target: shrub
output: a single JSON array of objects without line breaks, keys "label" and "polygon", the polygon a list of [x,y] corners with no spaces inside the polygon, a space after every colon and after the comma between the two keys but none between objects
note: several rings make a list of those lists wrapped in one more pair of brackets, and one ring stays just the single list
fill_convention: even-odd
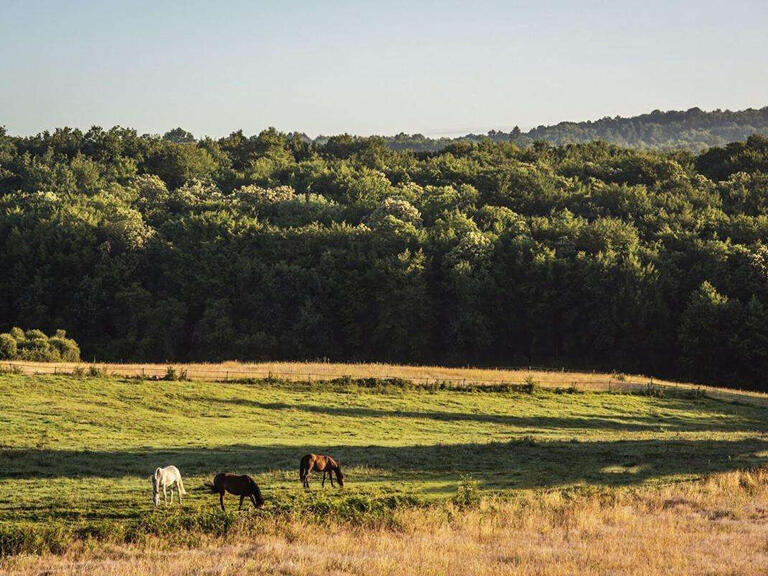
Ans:
[{"label": "shrub", "polygon": [[[49,343],[58,351],[62,360],[68,362],[75,362],[80,360],[80,350],[76,342],[71,339],[57,335],[49,339]],[[56,331],[60,333],[64,331]]]},{"label": "shrub", "polygon": [[18,357],[24,360],[37,361],[59,361],[61,358],[58,350],[51,345],[45,335],[39,338],[36,332],[29,331],[26,335],[26,339],[18,343]]},{"label": "shrub", "polygon": [[0,334],[0,359],[12,359],[16,358],[17,354],[17,343],[11,334],[5,333]]},{"label": "shrub", "polygon": [[454,499],[454,504],[460,508],[464,508],[475,507],[481,502],[481,496],[478,487],[478,482],[469,475],[461,475],[457,489],[457,493]]},{"label": "shrub", "polygon": [[537,386],[537,382],[531,374],[525,378],[523,383],[520,387],[521,391],[527,394],[533,394]]},{"label": "shrub", "polygon": [[38,339],[47,340],[47,337],[44,332],[38,329],[30,329],[25,332],[25,337],[29,340],[33,340]]},{"label": "shrub", "polygon": [[23,341],[25,339],[25,335],[24,331],[20,328],[16,327],[13,327],[10,331],[9,333],[14,339],[17,342]]},{"label": "shrub", "polygon": [[169,381],[186,381],[188,378],[187,370],[183,369],[177,370],[172,366],[167,366],[166,373],[163,379]]},{"label": "shrub", "polygon": [[17,359],[26,360],[55,362],[60,360],[75,362],[80,360],[80,348],[74,340],[67,338],[65,330],[57,330],[54,336],[49,338],[42,330],[34,329],[25,331],[15,326],[9,332],[0,334],[0,359],[12,360]]},{"label": "shrub", "polygon": [[107,375],[106,369],[100,368],[95,365],[91,365],[88,369],[87,374],[91,377],[98,377]]}]

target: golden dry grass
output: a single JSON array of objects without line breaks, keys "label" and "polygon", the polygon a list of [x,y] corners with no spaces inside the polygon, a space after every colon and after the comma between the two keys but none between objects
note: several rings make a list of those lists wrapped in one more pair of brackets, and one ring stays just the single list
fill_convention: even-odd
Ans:
[{"label": "golden dry grass", "polygon": [[648,383],[649,377],[635,375],[619,376],[615,374],[531,369],[457,368],[434,366],[416,366],[375,363],[280,362],[245,363],[232,361],[217,363],[190,363],[140,364],[100,363],[91,364],[75,363],[53,363],[20,361],[11,361],[6,364],[17,366],[27,373],[68,373],[78,366],[86,368],[94,366],[110,374],[122,376],[163,376],[170,364],[178,370],[185,370],[191,379],[211,379],[266,378],[272,376],[290,380],[329,379],[344,377],[357,378],[400,378],[417,382],[449,381],[455,383],[519,383],[531,375],[539,384],[555,386],[582,385],[606,385],[610,382],[618,384],[621,380]]},{"label": "golden dry grass", "polygon": [[768,394],[757,392],[668,381],[643,375],[517,368],[513,369],[495,368],[453,368],[437,366],[417,366],[376,363],[284,362],[249,363],[232,361],[213,363],[128,364],[122,363],[54,363],[19,361],[5,361],[0,367],[14,369],[29,374],[71,373],[78,368],[85,370],[93,367],[108,375],[125,376],[164,377],[169,366],[174,367],[177,373],[184,372],[189,379],[216,381],[225,380],[278,378],[291,381],[324,380],[344,377],[357,378],[399,378],[419,383],[447,382],[454,385],[471,384],[477,385],[510,383],[519,384],[530,378],[538,385],[546,387],[574,387],[581,390],[638,389],[652,383],[657,386],[700,390],[711,397],[729,401],[744,401],[768,407]]},{"label": "golden dry grass", "polygon": [[283,523],[276,519],[256,533],[240,533],[223,541],[208,541],[193,549],[168,550],[161,541],[149,541],[141,545],[91,548],[80,546],[62,556],[12,557],[0,567],[8,575],[56,574],[69,575],[99,574],[120,576],[154,574],[177,575],[185,574],[236,575],[244,574],[327,575],[499,575],[542,576],[571,574],[590,575],[758,575],[768,573],[768,472],[738,472],[721,473],[699,482],[636,490],[606,490],[584,496],[562,491],[531,493],[507,501],[485,501],[478,507],[466,511],[444,506],[425,509],[406,509],[399,513],[397,529],[338,526],[329,528],[315,523]]}]

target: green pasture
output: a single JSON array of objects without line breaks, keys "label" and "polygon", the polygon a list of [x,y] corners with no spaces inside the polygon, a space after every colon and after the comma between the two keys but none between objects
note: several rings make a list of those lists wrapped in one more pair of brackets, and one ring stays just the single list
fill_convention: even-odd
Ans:
[{"label": "green pasture", "polygon": [[[330,453],[340,459],[348,481],[343,494],[325,486],[323,499],[400,496],[421,501],[454,497],[461,478],[472,477],[480,490],[501,493],[582,486],[627,486],[693,479],[709,473],[764,464],[768,459],[768,408],[695,397],[682,398],[608,393],[570,393],[536,389],[533,393],[406,390],[397,388],[365,389],[352,384],[225,383],[150,381],[101,377],[31,376],[0,374],[0,528],[61,523],[74,526],[115,522],[131,524],[153,513],[149,476],[157,466],[176,464],[182,472],[188,493],[184,506],[191,511],[215,510],[217,498],[202,488],[220,470],[254,475],[267,499],[266,511],[320,497],[320,477],[313,478],[311,494],[305,494],[298,480],[299,459],[307,452]],[[233,510],[238,502],[230,495],[227,502]]]}]

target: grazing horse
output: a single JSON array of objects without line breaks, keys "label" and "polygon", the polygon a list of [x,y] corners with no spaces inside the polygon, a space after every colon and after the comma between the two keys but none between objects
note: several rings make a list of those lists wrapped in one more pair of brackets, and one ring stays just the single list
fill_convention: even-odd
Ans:
[{"label": "grazing horse", "polygon": [[180,504],[182,504],[182,495],[186,495],[182,480],[181,475],[177,467],[172,465],[162,468],[158,467],[151,478],[153,490],[153,500],[155,507],[159,506],[159,493],[162,488],[163,500],[168,506],[167,497],[167,493],[166,489],[170,488],[171,495],[170,504],[173,502],[173,486],[175,483],[177,490]]},{"label": "grazing horse", "polygon": [[240,496],[240,502],[238,510],[242,509],[244,498],[248,496],[256,508],[262,507],[265,501],[262,496],[259,487],[251,477],[246,475],[236,475],[228,473],[219,473],[214,479],[212,484],[208,485],[212,492],[220,494],[220,501],[221,509],[225,511],[224,502],[224,498],[225,492],[235,495]]},{"label": "grazing horse", "polygon": [[324,487],[326,473],[330,479],[331,485],[333,488],[333,474],[335,474],[340,488],[344,486],[344,476],[340,468],[340,464],[335,461],[331,456],[323,455],[307,454],[301,459],[300,468],[300,480],[305,488],[309,488],[308,476],[313,470],[323,473],[322,487]]}]

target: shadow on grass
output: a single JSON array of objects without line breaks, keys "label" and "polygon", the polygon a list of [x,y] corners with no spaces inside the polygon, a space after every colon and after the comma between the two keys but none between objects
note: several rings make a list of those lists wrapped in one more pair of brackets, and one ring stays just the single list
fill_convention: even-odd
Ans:
[{"label": "shadow on grass", "polygon": [[[34,449],[0,449],[0,479],[82,478],[93,477],[117,478],[127,476],[148,477],[156,466],[176,464],[185,475],[212,476],[220,470],[254,474],[289,471],[298,475],[299,460],[304,453],[326,451],[338,456],[346,468],[363,467],[386,470],[402,476],[403,481],[423,481],[469,474],[485,487],[526,488],[549,487],[582,483],[629,485],[652,479],[684,474],[698,475],[768,464],[768,440],[748,439],[735,441],[673,440],[617,441],[613,442],[513,441],[506,443],[407,446],[403,447],[372,446],[364,447],[340,446],[257,446],[237,445],[215,448],[182,448],[115,451],[85,451]],[[375,471],[362,474],[361,481],[376,480]],[[348,474],[350,482],[355,482],[354,473]]]},{"label": "shadow on grass", "polygon": [[332,406],[318,404],[267,402],[238,398],[233,399],[205,398],[205,402],[211,405],[218,403],[268,410],[281,410],[300,411],[329,416],[337,416],[353,418],[401,418],[455,422],[470,422],[489,423],[521,428],[534,428],[538,431],[547,429],[560,430],[577,430],[592,429],[637,431],[662,429],[666,431],[759,431],[766,427],[765,410],[741,407],[737,409],[716,401],[700,401],[710,410],[709,414],[691,415],[693,400],[659,399],[655,400],[657,408],[682,412],[680,416],[660,415],[618,414],[612,417],[589,417],[567,416],[561,417],[539,416],[521,416],[502,414],[424,410],[385,410],[360,406]]}]

